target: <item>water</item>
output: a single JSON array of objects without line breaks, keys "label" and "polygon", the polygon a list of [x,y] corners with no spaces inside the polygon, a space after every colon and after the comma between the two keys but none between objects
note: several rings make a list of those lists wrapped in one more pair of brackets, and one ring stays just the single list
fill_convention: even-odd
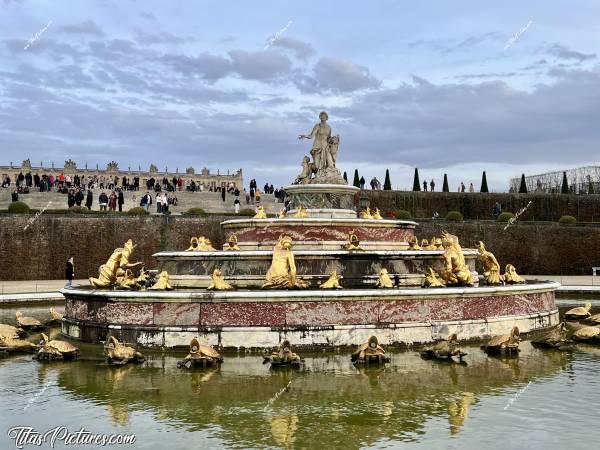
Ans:
[{"label": "water", "polygon": [[[176,363],[184,354],[147,353],[149,360],[143,365],[114,368],[104,364],[101,345],[83,345],[80,361],[40,364],[27,355],[0,358],[0,449],[17,448],[6,432],[11,427],[28,425],[41,432],[63,425],[73,432],[83,428],[94,433],[136,435],[135,445],[111,446],[148,449],[231,448],[357,448],[496,449],[542,448],[551,449],[594,447],[600,438],[600,349],[580,344],[574,352],[539,350],[524,342],[518,359],[489,358],[477,346],[465,346],[467,364],[450,364],[423,360],[413,351],[392,352],[392,362],[383,369],[358,370],[350,362],[349,353],[306,353],[306,368],[300,371],[273,371],[263,364],[261,356],[227,356],[219,369],[189,371],[177,368]],[[21,308],[25,314],[44,319],[47,307]],[[12,322],[15,310],[4,307],[0,312],[0,321]],[[55,448],[68,448],[58,441]],[[90,445],[80,448],[102,448]]]}]

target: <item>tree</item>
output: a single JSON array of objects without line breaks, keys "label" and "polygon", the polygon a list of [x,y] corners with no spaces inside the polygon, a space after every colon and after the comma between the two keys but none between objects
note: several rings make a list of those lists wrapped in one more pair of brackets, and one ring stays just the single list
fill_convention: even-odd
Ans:
[{"label": "tree", "polygon": [[588,194],[594,194],[594,185],[590,178],[589,180],[588,183]]},{"label": "tree", "polygon": [[528,193],[527,187],[524,174],[522,174],[519,190],[519,193]]},{"label": "tree", "polygon": [[449,188],[447,175],[446,173],[444,174],[443,185],[442,192],[449,192]]},{"label": "tree", "polygon": [[360,188],[360,179],[359,174],[357,169],[355,169],[354,176],[353,185],[356,187]]},{"label": "tree", "polygon": [[346,184],[348,183],[347,172],[345,171],[344,170],[343,177],[346,182]]},{"label": "tree", "polygon": [[386,169],[386,171],[384,185],[383,189],[386,190],[392,190],[391,182],[389,173],[389,169]]},{"label": "tree", "polygon": [[413,191],[421,191],[420,183],[419,178],[418,168],[415,168],[414,178],[413,183]]},{"label": "tree", "polygon": [[569,188],[567,176],[566,172],[563,172],[563,177],[561,189],[561,193],[566,194],[570,193],[569,192]]},{"label": "tree", "polygon": [[488,187],[486,175],[486,173],[484,170],[483,172],[481,186],[480,192],[484,193],[488,193],[489,192]]}]

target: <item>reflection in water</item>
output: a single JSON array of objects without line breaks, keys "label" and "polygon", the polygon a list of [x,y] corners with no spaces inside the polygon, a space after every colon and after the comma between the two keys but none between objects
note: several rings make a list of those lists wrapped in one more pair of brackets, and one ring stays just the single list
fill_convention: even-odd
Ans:
[{"label": "reflection in water", "polygon": [[450,427],[450,431],[453,435],[458,433],[467,418],[470,406],[475,402],[475,395],[470,392],[463,392],[462,396],[459,400],[453,401],[449,404],[448,409],[449,414],[448,419]]}]

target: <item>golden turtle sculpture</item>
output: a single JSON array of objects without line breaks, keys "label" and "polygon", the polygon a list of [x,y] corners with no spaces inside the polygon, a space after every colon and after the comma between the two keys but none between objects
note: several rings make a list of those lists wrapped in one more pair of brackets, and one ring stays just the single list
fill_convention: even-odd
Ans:
[{"label": "golden turtle sculpture", "polygon": [[426,287],[443,287],[445,286],[444,282],[436,273],[431,267],[429,267],[427,273],[425,274],[425,278],[423,286]]},{"label": "golden turtle sculpture", "polygon": [[432,346],[425,349],[420,353],[421,357],[425,359],[451,360],[453,356],[457,356],[462,363],[463,358],[468,353],[464,353],[458,346],[457,334],[454,333],[449,336],[447,340],[443,340],[438,342]]},{"label": "golden turtle sculpture", "polygon": [[79,348],[68,342],[59,340],[49,340],[48,336],[41,332],[40,348],[37,354],[37,359],[42,360],[67,359],[75,359],[79,354]]},{"label": "golden turtle sculpture", "polygon": [[390,277],[388,272],[387,269],[383,268],[380,272],[378,279],[375,284],[376,287],[381,288],[393,288],[394,286],[394,282]]},{"label": "golden turtle sculpture", "polygon": [[26,333],[22,328],[18,328],[11,325],[4,324],[0,324],[0,335],[13,338],[16,339],[20,337],[22,337],[26,335]]},{"label": "golden turtle sculpture", "polygon": [[60,325],[63,318],[63,315],[57,312],[54,307],[51,307],[49,311],[50,317],[50,319],[46,320],[44,323],[45,326],[56,326]]},{"label": "golden turtle sculpture", "polygon": [[18,310],[16,313],[16,321],[20,328],[27,331],[32,330],[36,330],[44,328],[40,321],[34,318],[25,316]]},{"label": "golden turtle sculpture", "polygon": [[590,311],[592,306],[591,303],[587,303],[582,307],[576,307],[566,312],[564,318],[572,320],[580,320],[587,319],[591,317]]},{"label": "golden turtle sculpture", "polygon": [[330,273],[330,277],[318,287],[321,289],[342,289],[342,287],[339,282],[341,276],[337,275],[337,272],[338,271],[334,270]]},{"label": "golden turtle sculpture", "polygon": [[207,290],[232,290],[235,288],[231,284],[227,283],[223,278],[221,270],[217,268],[215,268],[212,274],[211,279],[212,280],[210,284],[207,288]]},{"label": "golden turtle sculpture", "polygon": [[270,363],[272,367],[278,367],[287,366],[298,367],[304,364],[304,359],[292,351],[290,342],[286,338],[279,346],[278,350],[274,352],[268,356],[264,356],[263,364]]},{"label": "golden turtle sculpture", "polygon": [[519,350],[520,333],[518,327],[514,326],[509,335],[502,335],[493,337],[489,342],[480,348],[489,354],[498,354],[507,355],[518,354]]},{"label": "golden turtle sculpture", "polygon": [[572,339],[578,342],[600,343],[600,328],[595,326],[591,327],[584,327],[579,329],[572,334]]},{"label": "golden turtle sculpture", "polygon": [[572,341],[567,338],[568,332],[565,322],[562,322],[557,325],[538,337],[531,340],[532,346],[543,348],[550,348],[562,350],[567,350],[571,348]]},{"label": "golden turtle sculpture", "polygon": [[17,352],[29,352],[34,350],[38,348],[36,345],[26,340],[14,337],[14,335],[6,335],[0,334],[0,350],[8,353]]},{"label": "golden turtle sculpture", "polygon": [[131,362],[140,363],[145,361],[145,357],[139,352],[138,352],[132,347],[120,343],[114,336],[110,336],[107,341],[104,350],[106,357],[107,363],[110,364],[123,365],[131,361]]},{"label": "golden turtle sculpture", "polygon": [[360,345],[350,358],[355,365],[362,364],[382,364],[390,362],[390,357],[385,354],[385,350],[379,345],[378,340],[376,336],[371,336],[366,343]]},{"label": "golden turtle sculpture", "polygon": [[591,316],[586,320],[589,322],[595,324],[600,324],[600,314],[596,314]]},{"label": "golden turtle sculpture", "polygon": [[195,338],[191,340],[189,354],[182,360],[177,363],[177,366],[181,368],[202,367],[208,367],[216,365],[223,362],[223,357],[215,350],[211,346],[205,345],[201,345],[198,340]]}]

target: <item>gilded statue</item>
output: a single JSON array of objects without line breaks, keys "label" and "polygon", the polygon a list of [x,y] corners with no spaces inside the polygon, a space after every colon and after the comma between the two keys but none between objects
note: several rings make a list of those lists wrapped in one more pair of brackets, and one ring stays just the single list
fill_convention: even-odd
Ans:
[{"label": "gilded statue", "polygon": [[351,233],[350,232],[348,243],[346,243],[344,247],[347,251],[351,252],[356,251],[363,251],[363,249],[360,245],[360,241],[356,235],[357,234]]},{"label": "gilded statue", "polygon": [[378,340],[376,336],[371,336],[366,343],[359,346],[352,355],[351,359],[354,364],[381,364],[390,362],[390,357],[385,354],[385,350],[379,345]]},{"label": "gilded statue", "polygon": [[167,271],[162,271],[158,276],[158,278],[154,284],[154,285],[147,289],[152,290],[171,290],[173,289],[169,282],[169,275]]},{"label": "gilded statue", "polygon": [[[331,127],[327,124],[328,114],[324,111],[319,114],[320,122],[313,127],[312,131],[308,134],[299,134],[298,139],[314,139],[310,153],[313,158],[313,162],[307,161],[307,156],[303,161],[303,169],[301,174],[296,178],[296,182],[300,184],[311,183],[322,183],[347,184],[336,165],[337,156],[340,140],[339,135],[332,136]],[[314,174],[314,178],[310,177]]]},{"label": "gilded statue", "polygon": [[388,269],[383,268],[380,272],[378,279],[375,284],[377,288],[392,288],[394,287],[394,283],[389,274],[387,270]]},{"label": "gilded statue", "polygon": [[437,250],[443,250],[443,243],[441,238],[435,238],[434,241],[434,249]]},{"label": "gilded statue", "polygon": [[424,287],[443,287],[444,285],[444,281],[438,277],[434,270],[430,267],[427,272],[425,276],[424,285]]},{"label": "gilded statue", "polygon": [[374,212],[372,214],[372,219],[381,220],[384,218],[381,216],[379,208],[375,208]]},{"label": "gilded statue", "polygon": [[240,249],[238,242],[237,236],[235,234],[231,233],[228,237],[227,246],[225,249],[227,251],[239,251]]},{"label": "gilded statue", "polygon": [[330,273],[330,277],[324,282],[320,285],[320,289],[342,289],[342,287],[339,282],[341,276],[337,275],[337,272],[338,271],[334,270]]},{"label": "gilded statue", "polygon": [[262,287],[279,289],[290,288],[307,288],[309,284],[298,278],[296,268],[294,256],[291,250],[292,246],[292,240],[290,236],[281,235],[277,243],[273,249],[273,254],[272,263],[266,275],[266,280]]},{"label": "gilded statue", "polygon": [[457,236],[444,232],[442,238],[442,242],[444,249],[443,259],[445,263],[445,268],[439,273],[447,285],[473,286],[474,282],[472,274],[467,265]]},{"label": "gilded statue", "polygon": [[212,274],[211,278],[212,280],[210,284],[207,288],[207,290],[230,290],[234,289],[233,286],[226,282],[223,277],[219,268],[215,268]]},{"label": "gilded statue", "polygon": [[190,344],[189,354],[182,360],[177,363],[177,366],[181,368],[190,368],[196,366],[207,367],[222,363],[223,362],[223,358],[212,346],[200,344],[197,338],[193,338]]},{"label": "gilded statue", "polygon": [[421,241],[421,247],[424,251],[425,250],[429,247],[429,243],[427,239],[423,238]]},{"label": "gilded statue", "polygon": [[408,250],[411,250],[416,251],[421,250],[421,246],[419,244],[418,239],[417,237],[413,235],[410,239],[408,243],[409,245]]},{"label": "gilded statue", "polygon": [[279,212],[278,218],[282,219],[286,217],[287,215],[287,210],[284,208],[282,208]]},{"label": "gilded statue", "polygon": [[280,345],[276,352],[272,352],[270,356],[264,356],[263,364],[269,363],[273,366],[300,366],[304,364],[304,360],[300,356],[293,352],[291,346],[290,342],[286,339]]},{"label": "gilded statue", "polygon": [[192,237],[190,240],[190,244],[189,248],[186,249],[186,251],[198,251],[198,238],[196,237]]},{"label": "gilded statue", "polygon": [[359,213],[361,219],[373,219],[373,216],[369,207],[365,208],[367,209],[361,211],[360,214]]},{"label": "gilded statue", "polygon": [[199,236],[201,237],[198,237],[198,244],[197,251],[216,251],[213,247],[211,243],[210,239],[207,238],[203,236]]},{"label": "gilded statue", "polygon": [[263,207],[262,205],[257,208],[257,211],[254,217],[252,218],[257,219],[267,219],[267,215],[264,206]]},{"label": "gilded statue", "polygon": [[131,361],[133,362],[140,363],[145,361],[145,357],[133,348],[118,341],[114,336],[110,336],[107,340],[104,350],[108,364],[112,364],[123,365]]},{"label": "gilded statue", "polygon": [[491,252],[487,251],[483,242],[479,240],[478,246],[478,250],[479,254],[478,258],[482,265],[484,269],[483,275],[485,280],[488,285],[493,285],[502,284],[502,277],[500,273],[500,266],[495,256]]},{"label": "gilded statue", "polygon": [[307,209],[302,205],[300,205],[297,209],[295,214],[294,215],[295,218],[305,218],[309,217],[309,214]]},{"label": "gilded statue", "polygon": [[518,284],[527,282],[517,273],[517,272],[515,267],[511,264],[507,264],[505,268],[504,281],[508,284]]},{"label": "gilded statue", "polygon": [[129,259],[135,247],[131,239],[126,242],[122,248],[115,249],[106,263],[100,266],[99,271],[99,275],[97,278],[91,277],[89,279],[91,285],[95,288],[106,288],[116,286],[118,277],[125,277],[127,269],[133,269],[143,265],[143,262],[129,263]]}]

